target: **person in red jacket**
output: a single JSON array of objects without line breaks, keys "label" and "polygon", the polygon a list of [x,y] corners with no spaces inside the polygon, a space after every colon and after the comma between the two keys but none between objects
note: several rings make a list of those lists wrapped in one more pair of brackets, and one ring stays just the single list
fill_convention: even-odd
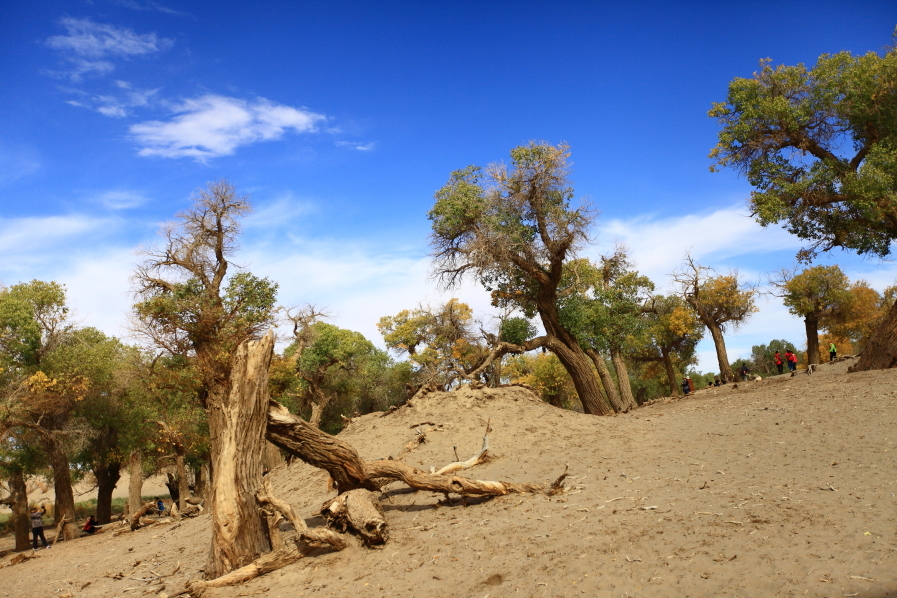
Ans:
[{"label": "person in red jacket", "polygon": [[789,370],[793,373],[796,371],[797,361],[797,357],[792,351],[788,350],[786,353],[786,359],[788,363]]},{"label": "person in red jacket", "polygon": [[783,372],[783,362],[782,357],[779,351],[775,351],[774,359],[778,374],[781,375]]}]

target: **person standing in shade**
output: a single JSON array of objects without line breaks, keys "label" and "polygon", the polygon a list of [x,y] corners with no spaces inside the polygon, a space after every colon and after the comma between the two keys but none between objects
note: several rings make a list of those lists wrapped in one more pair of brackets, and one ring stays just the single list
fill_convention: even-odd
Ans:
[{"label": "person standing in shade", "polygon": [[749,374],[751,370],[747,366],[746,362],[742,362],[742,367],[741,365],[740,372],[742,381],[747,381],[749,378]]},{"label": "person standing in shade", "polygon": [[30,516],[32,529],[33,543],[33,550],[38,551],[38,539],[39,537],[44,547],[48,549],[51,548],[45,537],[43,526],[43,517],[47,511],[46,506],[42,506],[39,508],[36,507],[30,510]]},{"label": "person standing in shade", "polygon": [[774,359],[778,374],[781,375],[783,372],[783,362],[782,357],[779,351],[776,351],[775,356],[774,354]]},{"label": "person standing in shade", "polygon": [[684,394],[686,395],[690,394],[691,388],[690,381],[688,378],[684,378],[682,382],[682,389]]},{"label": "person standing in shade", "polygon": [[836,347],[834,343],[830,343],[829,352],[830,358],[830,362],[832,362],[836,359],[837,355],[837,352]]}]

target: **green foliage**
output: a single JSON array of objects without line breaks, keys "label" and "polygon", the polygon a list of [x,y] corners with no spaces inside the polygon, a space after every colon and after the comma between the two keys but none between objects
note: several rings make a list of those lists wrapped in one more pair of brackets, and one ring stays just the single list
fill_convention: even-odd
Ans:
[{"label": "green foliage", "polygon": [[499,327],[499,341],[520,345],[532,338],[536,335],[537,331],[535,327],[528,319],[520,317],[510,317],[502,320]]},{"label": "green foliage", "polygon": [[21,283],[8,288],[0,288],[0,365],[4,370],[8,368],[35,368],[39,366],[41,358],[51,347],[55,334],[63,332],[67,311],[65,287],[59,283],[34,280],[28,283]]},{"label": "green foliage", "polygon": [[761,62],[761,69],[750,79],[736,78],[730,83],[726,102],[714,104],[708,115],[720,122],[719,142],[710,154],[717,167],[732,167],[746,175],[754,189],[751,199],[753,214],[763,226],[783,222],[786,230],[811,243],[798,257],[810,260],[815,253],[839,246],[865,254],[889,256],[892,242],[897,236],[897,49],[890,49],[882,55],[872,52],[857,57],[847,52],[820,56],[815,66],[770,66],[767,60]]},{"label": "green foliage", "polygon": [[301,334],[302,341],[296,341],[286,348],[283,355],[273,360],[269,384],[272,396],[295,411],[308,416],[313,404],[324,406],[319,428],[330,433],[337,433],[345,425],[342,418],[384,410],[406,398],[406,385],[411,379],[411,365],[406,362],[395,363],[385,351],[378,349],[360,333],[322,322],[313,322]]},{"label": "green foliage", "polygon": [[819,266],[811,267],[781,283],[784,304],[789,308],[790,313],[802,317],[810,316],[820,318],[832,314],[837,310],[846,308],[853,299],[848,278],[843,273],[838,266]]},{"label": "green foliage", "polygon": [[578,403],[575,389],[571,378],[556,356],[550,353],[537,353],[510,356],[503,370],[503,375],[508,378],[511,383],[525,384],[533,388],[540,396],[542,400],[555,406],[570,409],[581,408]]},{"label": "green foliage", "polygon": [[[785,369],[787,369],[787,362],[785,358],[785,352],[789,350],[797,354],[797,349],[793,343],[783,340],[773,340],[767,345],[757,345],[752,347],[752,351],[748,366],[754,374],[764,377],[773,375],[777,375],[777,370],[774,357],[776,352],[779,352]],[[740,366],[740,361],[736,361],[732,366],[734,371]]]},{"label": "green foliage", "polygon": [[[418,378],[421,384],[432,382],[443,387],[465,373],[476,361],[484,356],[487,350],[479,341],[474,330],[473,312],[469,306],[456,299],[452,299],[436,309],[423,308],[401,311],[395,316],[384,316],[377,324],[388,348],[402,354],[407,354],[418,373]],[[524,320],[510,324],[509,332],[524,336],[530,332],[529,323]]]}]

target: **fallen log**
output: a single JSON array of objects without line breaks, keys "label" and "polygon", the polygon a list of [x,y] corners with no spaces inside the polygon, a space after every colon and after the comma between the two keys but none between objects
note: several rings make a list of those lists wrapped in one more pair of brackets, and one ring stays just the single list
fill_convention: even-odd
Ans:
[{"label": "fallen log", "polygon": [[357,531],[366,546],[382,544],[389,540],[389,529],[379,505],[371,492],[360,488],[342,494],[324,503],[321,510],[321,514],[329,524],[344,532],[351,529]]},{"label": "fallen log", "polygon": [[311,465],[323,469],[329,473],[339,493],[360,487],[365,487],[372,490],[377,489],[369,480],[364,467],[364,463],[353,447],[305,422],[302,418],[289,412],[287,408],[272,399],[269,404],[266,438],[275,445]]}]

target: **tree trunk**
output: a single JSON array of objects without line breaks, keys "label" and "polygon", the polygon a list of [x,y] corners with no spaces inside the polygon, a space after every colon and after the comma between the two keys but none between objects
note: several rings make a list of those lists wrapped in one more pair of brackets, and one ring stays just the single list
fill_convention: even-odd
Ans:
[{"label": "tree trunk", "polygon": [[31,527],[28,507],[27,492],[23,470],[19,468],[15,468],[10,473],[9,479],[10,497],[15,534],[15,551],[24,551],[31,548],[29,535]]},{"label": "tree trunk", "polygon": [[540,296],[537,301],[537,308],[549,341],[544,345],[556,355],[572,379],[583,408],[584,413],[596,415],[609,415],[614,413],[614,409],[601,393],[597,377],[588,357],[574,336],[560,324],[557,308],[557,298],[553,290]]},{"label": "tree trunk", "polygon": [[320,424],[322,417],[325,404],[316,401],[311,403],[311,412],[309,420],[310,424],[317,428],[320,428]]},{"label": "tree trunk", "polygon": [[731,383],[736,381],[730,367],[726,349],[725,343],[721,329],[714,321],[701,318],[705,325],[711,333],[716,350],[721,379]]},{"label": "tree trunk", "polygon": [[631,388],[631,384],[629,379],[628,370],[623,359],[618,349],[612,347],[611,352],[611,356],[617,375],[617,381],[619,386],[621,398],[624,407],[623,411],[627,412],[632,409],[637,408],[637,404],[634,399]]},{"label": "tree trunk", "polygon": [[209,461],[203,460],[202,464],[194,470],[195,496],[202,498],[207,498],[209,483]]},{"label": "tree trunk", "polygon": [[74,523],[74,497],[69,462],[60,445],[55,439],[50,439],[47,448],[50,464],[53,471],[53,477],[55,498],[54,515],[54,523],[58,524],[64,519],[69,521],[61,528],[64,540],[74,539],[79,534]]},{"label": "tree trunk", "polygon": [[885,369],[897,366],[897,300],[895,302],[869,339],[856,365],[852,367],[849,371],[862,371],[878,369]]},{"label": "tree trunk", "polygon": [[661,349],[661,352],[671,394],[671,396],[679,396],[679,386],[677,382],[675,373],[670,355],[669,350]]},{"label": "tree trunk", "polygon": [[169,491],[169,495],[171,498],[173,504],[178,505],[180,498],[180,484],[178,478],[170,472],[166,472],[166,481],[164,482]]},{"label": "tree trunk", "polygon": [[493,362],[493,367],[491,381],[491,387],[498,387],[502,384],[501,380],[502,370],[503,356]]},{"label": "tree trunk", "polygon": [[106,524],[111,521],[112,495],[117,483],[121,476],[121,464],[116,462],[95,467],[93,471],[97,481],[98,492],[97,495],[96,519],[98,524]]},{"label": "tree trunk", "polygon": [[558,341],[549,343],[549,347],[556,355],[571,377],[583,407],[584,413],[596,415],[609,415],[615,412],[602,395],[598,379],[587,356],[580,347],[576,344],[571,348]]},{"label": "tree trunk", "polygon": [[818,314],[812,313],[805,317],[805,326],[807,341],[808,365],[820,363],[819,341],[818,328]]},{"label": "tree trunk", "polygon": [[614,411],[618,412],[623,411],[624,407],[615,382],[605,361],[603,356],[594,349],[589,349],[587,353],[594,365],[597,371],[607,397]]},{"label": "tree trunk", "polygon": [[186,500],[189,496],[189,492],[188,481],[186,472],[184,451],[182,451],[176,455],[176,462],[178,490],[178,495],[177,504],[179,511],[183,513],[187,505]]},{"label": "tree trunk", "polygon": [[138,450],[134,450],[130,452],[129,461],[129,490],[128,511],[127,515],[130,517],[140,509],[142,505],[142,490],[143,480],[142,457],[142,452]]},{"label": "tree trunk", "polygon": [[270,550],[270,543],[254,496],[261,486],[262,476],[262,460],[268,411],[268,371],[273,351],[274,335],[270,332],[258,341],[244,341],[238,348],[234,357],[228,383],[219,383],[209,388],[208,415],[214,473],[211,485],[212,544],[205,572],[206,579],[213,579],[253,562],[259,555]]},{"label": "tree trunk", "polygon": [[285,462],[285,460],[279,448],[270,442],[265,441],[263,461],[264,470],[268,472],[272,471]]}]

